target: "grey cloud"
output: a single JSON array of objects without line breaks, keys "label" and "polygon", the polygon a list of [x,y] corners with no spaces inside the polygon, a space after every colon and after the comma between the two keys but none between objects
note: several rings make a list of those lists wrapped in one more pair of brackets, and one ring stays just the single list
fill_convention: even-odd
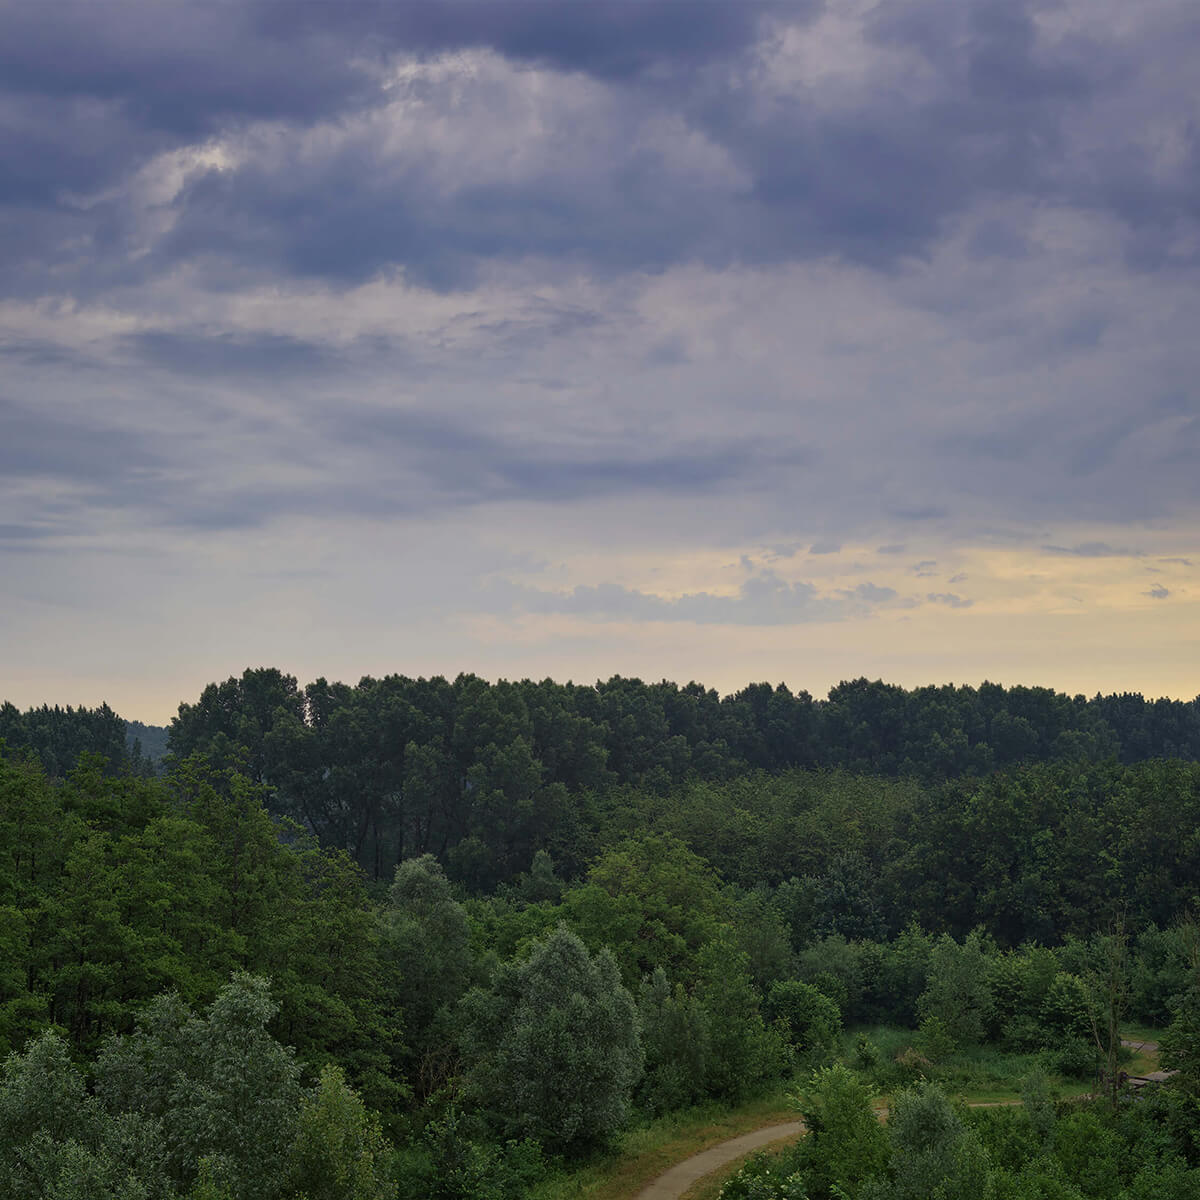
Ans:
[{"label": "grey cloud", "polygon": [[949,578],[948,583],[955,584],[967,581],[968,577],[967,573],[963,572],[959,572]]},{"label": "grey cloud", "polygon": [[971,599],[962,597],[953,593],[930,593],[925,597],[929,602],[939,604],[958,609],[970,607],[975,602]]},{"label": "grey cloud", "polygon": [[1163,563],[1181,565],[1189,567],[1193,566],[1192,560],[1181,557],[1165,557],[1158,560]]},{"label": "grey cloud", "polygon": [[930,504],[926,505],[901,506],[890,509],[890,515],[903,521],[925,522],[941,519],[950,515],[948,509],[941,505]]},{"label": "grey cloud", "polygon": [[188,137],[208,133],[232,118],[311,118],[359,93],[364,85],[362,67],[352,63],[348,46],[301,29],[297,20],[268,32],[251,22],[251,4],[196,5],[179,0],[110,0],[102,5],[79,4],[63,10],[12,2],[4,7],[0,55],[0,76],[11,93],[115,105],[126,121]]},{"label": "grey cloud", "polygon": [[732,57],[757,41],[764,18],[783,13],[792,23],[813,18],[823,6],[819,0],[742,0],[739,4],[713,3],[685,4],[677,0],[589,0],[585,3],[559,0],[441,0],[437,3],[347,2],[298,6],[271,0],[253,2],[259,28],[282,40],[294,37],[297,29],[330,33],[353,44],[376,43],[411,52],[431,53],[467,47],[488,47],[515,59],[613,79],[626,79],[666,67],[694,69],[708,62]]},{"label": "grey cloud", "polygon": [[825,540],[813,543],[809,548],[809,553],[813,555],[824,555],[837,553],[841,551],[842,547],[842,542]]},{"label": "grey cloud", "polygon": [[155,476],[165,465],[166,460],[145,438],[125,430],[71,421],[56,421],[0,398],[0,476],[57,479],[99,488],[135,484]]},{"label": "grey cloud", "polygon": [[510,584],[496,588],[493,595],[519,611],[579,615],[605,620],[675,621],[706,625],[774,626],[836,620],[868,615],[872,608],[895,598],[893,590],[866,584],[832,597],[819,595],[813,585],[806,582],[789,582],[768,570],[744,582],[736,595],[719,595],[707,592],[690,593],[671,599],[614,584],[579,586],[568,592],[556,592]]},{"label": "grey cloud", "polygon": [[332,369],[341,359],[328,346],[287,336],[274,334],[239,334],[224,332],[207,335],[188,332],[160,331],[140,332],[123,339],[123,347],[150,363],[187,376],[273,375],[277,373],[304,372]]},{"label": "grey cloud", "polygon": [[859,601],[872,605],[886,603],[897,598],[897,592],[889,587],[879,586],[869,582],[863,582],[850,589],[842,589],[839,594],[849,600]]},{"label": "grey cloud", "polygon": [[912,573],[919,577],[927,577],[934,574],[934,569],[937,565],[936,560],[923,560],[910,567]]},{"label": "grey cloud", "polygon": [[811,461],[811,453],[801,447],[786,451],[749,440],[675,447],[662,453],[624,443],[570,446],[544,436],[523,441],[420,412],[366,410],[348,403],[323,407],[325,414],[288,427],[265,424],[244,430],[243,452],[252,458],[260,446],[266,461],[304,463],[312,474],[311,482],[269,481],[267,472],[253,486],[239,481],[236,471],[202,470],[203,449],[187,469],[182,464],[152,487],[114,489],[123,503],[135,498],[157,524],[211,531],[256,528],[284,515],[385,518],[429,514],[498,502],[560,503],[634,494],[707,497],[744,484],[745,479]]},{"label": "grey cloud", "polygon": [[1151,589],[1143,594],[1155,599],[1165,599],[1172,593],[1164,586],[1160,584],[1155,584]]},{"label": "grey cloud", "polygon": [[1107,543],[1099,541],[1089,541],[1069,547],[1054,545],[1044,545],[1040,548],[1044,553],[1056,556],[1071,556],[1088,558],[1111,557],[1142,557],[1145,553],[1138,549],[1113,547]]},{"label": "grey cloud", "polygon": [[734,483],[756,472],[812,464],[816,455],[809,447],[771,447],[746,438],[714,446],[698,445],[659,455],[626,445],[612,446],[610,454],[593,442],[585,451],[534,439],[519,446],[489,433],[415,411],[340,412],[328,435],[344,443],[357,443],[395,461],[395,454],[415,464],[435,483],[452,479],[459,495],[475,501],[502,499],[565,500],[637,490],[654,492],[697,493]]},{"label": "grey cloud", "polygon": [[880,545],[876,549],[876,553],[882,555],[894,555],[904,553],[907,548],[905,544],[900,543]]}]

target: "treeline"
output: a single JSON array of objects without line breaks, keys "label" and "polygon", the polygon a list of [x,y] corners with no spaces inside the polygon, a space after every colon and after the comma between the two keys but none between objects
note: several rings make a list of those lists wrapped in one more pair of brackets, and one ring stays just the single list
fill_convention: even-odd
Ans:
[{"label": "treeline", "polygon": [[0,704],[0,745],[6,745],[13,750],[30,750],[38,757],[47,772],[56,777],[66,776],[84,754],[98,755],[112,772],[121,772],[133,765],[133,756],[127,742],[127,724],[105,703],[94,709],[65,707],[45,705],[22,712],[8,701]]},{"label": "treeline", "polygon": [[375,878],[387,879],[400,859],[433,852],[470,886],[487,889],[523,870],[540,839],[576,820],[582,797],[622,786],[662,795],[690,782],[734,780],[752,773],[825,768],[931,783],[981,778],[1033,763],[1133,763],[1160,758],[1200,760],[1200,702],[1146,701],[1140,696],[1071,697],[1042,688],[983,686],[905,689],[863,679],[837,685],[825,700],[760,683],[724,697],[698,684],[649,683],[617,677],[593,686],[524,681],[492,683],[468,674],[455,679],[365,678],[355,686],[318,680],[301,689],[293,676],[261,668],[205,688],[196,704],[182,704],[170,730],[170,749],[179,758],[199,751],[240,766],[255,780],[269,785],[274,809],[299,821],[326,843],[344,848]]}]

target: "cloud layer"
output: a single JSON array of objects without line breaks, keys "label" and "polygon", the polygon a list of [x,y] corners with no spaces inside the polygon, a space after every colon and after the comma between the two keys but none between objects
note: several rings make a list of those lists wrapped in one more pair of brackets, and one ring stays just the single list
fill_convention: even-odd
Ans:
[{"label": "cloud layer", "polygon": [[[115,663],[138,641],[125,592],[100,581],[111,570],[159,598],[164,644],[209,613],[214,569],[264,629],[295,571],[353,579],[355,593],[407,587],[422,649],[472,644],[496,669],[520,675],[526,660],[498,648],[540,617],[567,674],[603,657],[602,626],[729,630],[874,627],[936,616],[983,637],[972,663],[1004,650],[983,626],[988,611],[1121,611],[1149,638],[1148,618],[1193,604],[1200,410],[1194,316],[1200,273],[1200,12],[1190,0],[1131,5],[1063,0],[788,1],[594,0],[195,4],[141,0],[48,6],[4,0],[0,15],[0,551],[8,613],[0,644],[32,686],[54,674],[23,649],[45,633],[38,605],[62,588],[107,611]],[[369,619],[332,585],[319,601],[292,593],[297,624],[386,622],[387,604],[371,600]],[[733,646],[695,634],[696,674],[736,681]],[[212,675],[199,652],[170,670],[190,688]],[[410,562],[376,583],[380,546]],[[749,556],[750,574],[718,565]],[[323,651],[337,674],[338,636]]]}]

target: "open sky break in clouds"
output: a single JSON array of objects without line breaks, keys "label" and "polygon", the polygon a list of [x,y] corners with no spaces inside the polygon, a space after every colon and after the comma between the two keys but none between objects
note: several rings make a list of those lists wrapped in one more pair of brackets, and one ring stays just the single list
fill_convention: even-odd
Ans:
[{"label": "open sky break in clouds", "polygon": [[345,680],[389,671],[592,679],[618,672],[736,687],[760,677],[815,691],[861,673],[909,684],[982,679],[1191,697],[1200,692],[1200,346],[1200,7],[1191,0],[486,0],[203,3],[196,0],[0,0],[0,678],[16,703],[111,703],[127,716],[161,721],[209,680],[262,663]]}]

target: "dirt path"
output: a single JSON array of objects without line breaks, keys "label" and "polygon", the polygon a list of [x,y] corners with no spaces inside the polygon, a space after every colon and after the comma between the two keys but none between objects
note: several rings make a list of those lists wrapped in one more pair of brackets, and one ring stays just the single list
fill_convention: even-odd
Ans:
[{"label": "dirt path", "polygon": [[775,1142],[799,1136],[805,1129],[800,1121],[771,1125],[717,1144],[677,1164],[636,1194],[635,1200],[677,1200],[694,1184],[708,1174],[747,1154]]}]

